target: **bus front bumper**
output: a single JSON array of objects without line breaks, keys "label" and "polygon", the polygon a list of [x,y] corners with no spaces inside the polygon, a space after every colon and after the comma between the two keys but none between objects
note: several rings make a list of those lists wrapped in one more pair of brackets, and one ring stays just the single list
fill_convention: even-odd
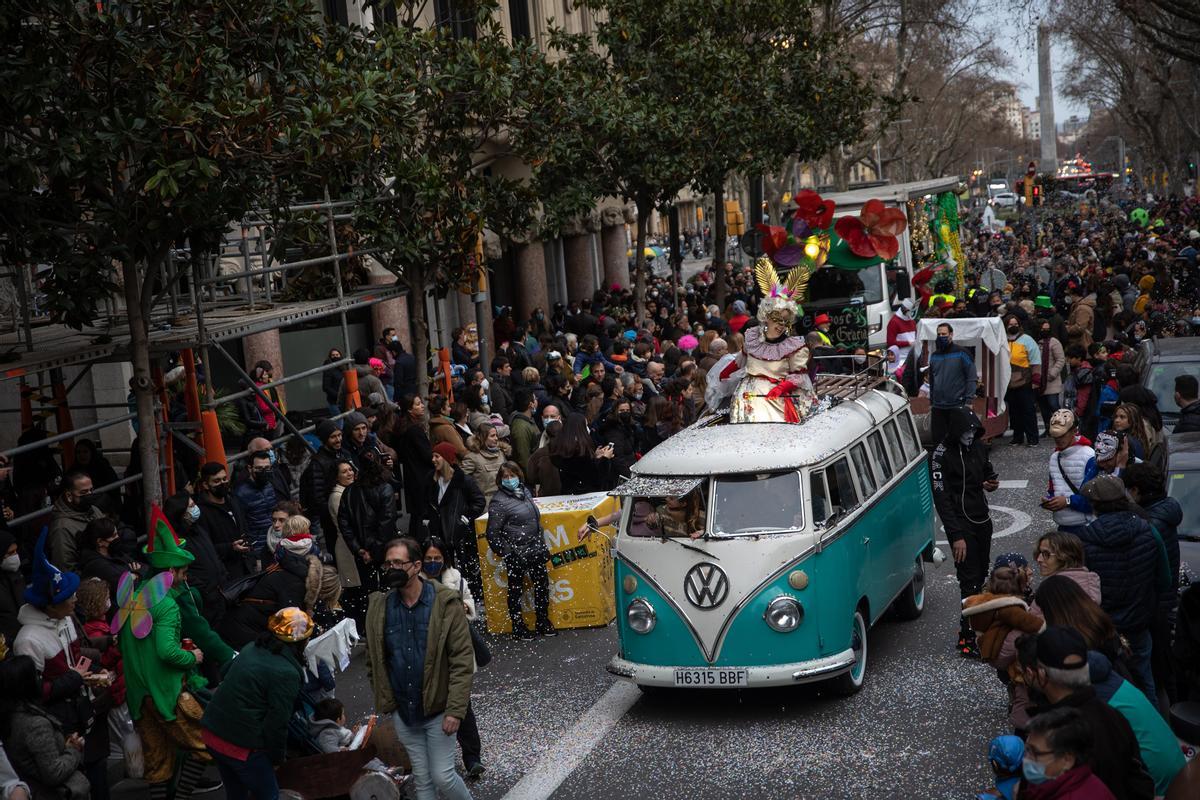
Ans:
[{"label": "bus front bumper", "polygon": [[814,660],[767,666],[723,667],[667,666],[639,664],[616,656],[607,664],[607,671],[618,678],[642,686],[693,688],[754,688],[790,685],[824,680],[850,670],[854,663],[853,650],[847,649],[839,653]]}]

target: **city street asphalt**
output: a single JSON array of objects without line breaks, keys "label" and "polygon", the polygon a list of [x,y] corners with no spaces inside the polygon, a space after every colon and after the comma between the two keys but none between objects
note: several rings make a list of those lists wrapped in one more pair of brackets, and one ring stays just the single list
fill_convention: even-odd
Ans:
[{"label": "city street asphalt", "polygon": [[[927,603],[924,615],[914,623],[883,618],[870,633],[866,687],[852,698],[839,698],[817,684],[787,689],[728,691],[680,691],[652,697],[612,678],[604,668],[618,646],[614,627],[564,632],[556,638],[518,642],[502,636],[489,636],[495,660],[476,675],[473,703],[481,731],[487,773],[471,789],[480,800],[620,798],[887,798],[963,798],[990,786],[986,749],[991,738],[1006,732],[1005,692],[989,666],[959,658],[954,649],[959,617],[959,596],[950,560],[938,566],[927,565]],[[1048,514],[1039,507],[1052,443],[1045,439],[1035,448],[994,445],[992,458],[1003,484],[990,496],[996,533],[991,555],[1017,550],[1029,557],[1038,534],[1051,526]],[[371,700],[360,657],[339,679],[338,693],[353,716],[370,712]]]}]

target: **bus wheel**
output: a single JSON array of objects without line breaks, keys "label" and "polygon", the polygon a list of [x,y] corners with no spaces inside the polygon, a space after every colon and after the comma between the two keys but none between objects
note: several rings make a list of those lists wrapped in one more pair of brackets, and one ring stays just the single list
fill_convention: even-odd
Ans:
[{"label": "bus wheel", "polygon": [[902,620],[914,620],[921,616],[925,602],[925,580],[923,563],[919,555],[914,564],[912,578],[909,584],[894,602],[893,608],[897,616]]},{"label": "bus wheel", "polygon": [[834,690],[838,693],[844,695],[851,695],[857,692],[862,688],[866,674],[868,649],[867,644],[867,625],[865,616],[861,607],[855,611],[852,623],[851,649],[854,655],[854,663],[848,671],[834,679]]}]

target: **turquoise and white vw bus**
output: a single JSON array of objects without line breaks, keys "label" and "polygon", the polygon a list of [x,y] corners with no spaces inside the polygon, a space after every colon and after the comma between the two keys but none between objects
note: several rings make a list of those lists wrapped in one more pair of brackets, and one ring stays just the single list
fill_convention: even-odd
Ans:
[{"label": "turquoise and white vw bus", "polygon": [[854,387],[853,377],[830,376],[816,384],[824,405],[835,404],[800,423],[725,423],[723,416],[702,420],[653,449],[634,466],[632,478],[613,491],[624,499],[616,543],[615,570],[620,651],[607,670],[642,687],[767,687],[830,680],[845,694],[859,690],[867,673],[867,629],[891,607],[903,618],[917,618],[925,606],[923,559],[933,557],[934,519],[929,475],[907,403],[893,384],[876,380],[876,388]]}]

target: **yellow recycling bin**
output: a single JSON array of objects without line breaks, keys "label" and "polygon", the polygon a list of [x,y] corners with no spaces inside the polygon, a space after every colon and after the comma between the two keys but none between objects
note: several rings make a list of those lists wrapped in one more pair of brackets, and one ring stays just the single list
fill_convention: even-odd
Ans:
[{"label": "yellow recycling bin", "polygon": [[[614,619],[615,609],[611,539],[616,533],[614,525],[601,528],[607,536],[594,533],[587,541],[578,541],[577,532],[591,514],[599,518],[617,509],[617,500],[603,492],[584,495],[558,496],[533,499],[540,511],[543,535],[551,557],[547,567],[549,578],[550,618],[557,629],[604,626]],[[495,633],[511,633],[512,627],[507,605],[508,576],[502,560],[489,546],[486,536],[488,514],[475,521],[484,593],[484,606],[488,631]],[[527,581],[522,594],[522,607],[527,627],[533,629],[535,622],[531,590]]]}]

